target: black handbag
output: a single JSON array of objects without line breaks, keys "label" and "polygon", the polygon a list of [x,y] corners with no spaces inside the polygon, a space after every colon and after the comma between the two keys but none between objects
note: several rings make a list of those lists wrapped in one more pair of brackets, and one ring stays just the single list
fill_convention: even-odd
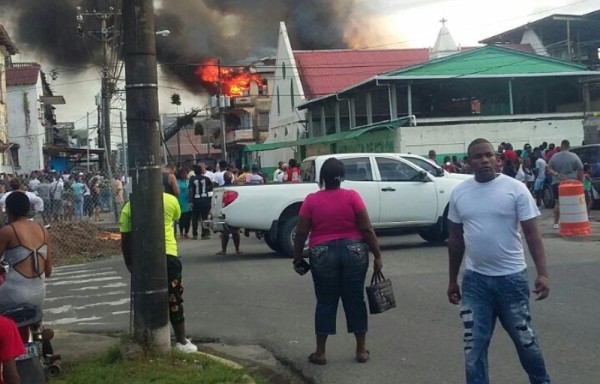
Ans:
[{"label": "black handbag", "polygon": [[384,277],[380,269],[374,272],[371,280],[371,284],[365,288],[369,305],[370,314],[376,314],[384,312],[392,308],[396,307],[396,304],[393,291],[392,282]]}]

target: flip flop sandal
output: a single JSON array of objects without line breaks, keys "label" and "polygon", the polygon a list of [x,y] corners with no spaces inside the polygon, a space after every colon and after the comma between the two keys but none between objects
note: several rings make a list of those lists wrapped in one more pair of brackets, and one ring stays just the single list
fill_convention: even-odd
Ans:
[{"label": "flip flop sandal", "polygon": [[225,255],[228,253],[221,251],[220,251],[215,254],[217,255]]},{"label": "flip flop sandal", "polygon": [[318,358],[315,353],[311,353],[308,358],[309,362],[313,364],[320,365],[326,365],[327,361],[326,362],[326,358]]},{"label": "flip flop sandal", "polygon": [[371,353],[367,350],[365,354],[357,354],[356,357],[356,361],[359,363],[365,363],[369,360],[370,354]]}]

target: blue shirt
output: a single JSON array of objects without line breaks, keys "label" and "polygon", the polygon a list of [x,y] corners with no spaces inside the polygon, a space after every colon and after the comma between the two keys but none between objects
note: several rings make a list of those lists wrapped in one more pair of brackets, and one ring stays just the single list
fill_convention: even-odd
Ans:
[{"label": "blue shirt", "polygon": [[189,192],[189,188],[187,180],[185,180],[177,179],[177,183],[180,189],[180,191],[178,197],[179,204],[182,212],[186,212],[190,211]]},{"label": "blue shirt", "polygon": [[84,193],[84,186],[83,184],[79,182],[74,182],[71,187],[73,191],[73,195],[76,196],[82,196]]}]

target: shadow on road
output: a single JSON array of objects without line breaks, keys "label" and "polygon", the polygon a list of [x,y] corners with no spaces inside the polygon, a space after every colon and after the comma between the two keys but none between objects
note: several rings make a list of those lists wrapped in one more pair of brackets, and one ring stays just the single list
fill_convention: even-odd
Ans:
[{"label": "shadow on road", "polygon": [[272,259],[291,260],[289,257],[273,252],[268,253],[245,253],[239,254],[233,253],[229,253],[225,255],[213,255],[205,256],[201,258],[196,258],[192,257],[186,258],[186,263],[199,263],[203,264],[220,263],[228,262],[245,261],[274,260]]}]

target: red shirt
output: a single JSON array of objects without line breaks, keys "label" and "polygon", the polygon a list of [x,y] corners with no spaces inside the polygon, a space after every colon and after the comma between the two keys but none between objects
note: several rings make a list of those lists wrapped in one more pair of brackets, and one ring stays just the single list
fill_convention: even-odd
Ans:
[{"label": "red shirt", "polygon": [[504,158],[505,160],[510,159],[513,163],[514,164],[518,164],[519,158],[514,150],[506,150],[504,153]]},{"label": "red shirt", "polygon": [[300,169],[296,167],[295,167],[287,170],[287,177],[286,181],[291,182],[299,182],[300,180]]},{"label": "red shirt", "polygon": [[356,223],[356,213],[367,208],[356,190],[341,189],[324,190],[309,194],[305,199],[300,210],[299,215],[310,219],[311,225],[311,229],[309,243],[310,247],[326,242],[341,239],[352,239],[361,240],[363,237],[361,232]]},{"label": "red shirt", "polygon": [[[16,358],[25,352],[21,338],[17,328],[14,322],[6,317],[0,316],[0,363]],[[2,377],[2,371],[0,368],[0,384],[4,384]]]}]

